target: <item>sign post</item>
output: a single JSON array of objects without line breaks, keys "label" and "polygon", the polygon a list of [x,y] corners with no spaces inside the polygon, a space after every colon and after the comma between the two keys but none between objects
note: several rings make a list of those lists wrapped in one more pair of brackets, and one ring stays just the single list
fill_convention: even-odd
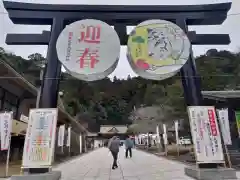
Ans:
[{"label": "sign post", "polygon": [[231,169],[232,165],[231,160],[229,154],[227,145],[231,145],[232,143],[230,130],[229,119],[228,110],[227,108],[225,109],[218,109],[217,112],[218,117],[220,126],[220,130],[222,135],[222,138],[224,143],[224,147],[227,157],[229,166]]},{"label": "sign post", "polygon": [[5,176],[8,177],[9,163],[10,155],[11,143],[11,139],[12,123],[13,113],[11,112],[0,113],[0,118],[1,136],[1,151],[6,151],[7,149],[7,155],[5,171]]},{"label": "sign post", "polygon": [[127,55],[129,63],[135,73],[144,78],[148,79],[159,80],[163,80],[173,76],[179,72],[182,67],[187,61],[189,57],[191,46],[190,41],[185,33],[180,27],[173,23],[165,20],[158,20],[148,20],[143,22],[136,26],[129,36],[127,46],[128,44],[128,50]]},{"label": "sign post", "polygon": [[188,109],[188,113],[189,117],[192,136],[194,145],[196,161],[197,166],[200,164],[210,163],[214,163],[218,164],[226,162],[224,160],[224,159],[220,132],[218,127],[215,109],[213,106],[189,106]]},{"label": "sign post", "polygon": [[29,115],[29,121],[26,135],[25,140],[23,156],[23,160],[22,167],[26,169],[27,168],[51,168],[52,163],[55,144],[55,136],[58,111],[56,108],[49,108],[47,109],[31,109]]},{"label": "sign post", "polygon": [[56,47],[58,58],[69,74],[81,80],[90,81],[99,80],[104,78],[114,71],[118,63],[119,58],[120,54],[120,41],[118,36],[115,30],[111,26],[106,23],[99,20],[91,19],[85,19],[83,20],[77,21],[65,27],[58,38],[56,45]]}]

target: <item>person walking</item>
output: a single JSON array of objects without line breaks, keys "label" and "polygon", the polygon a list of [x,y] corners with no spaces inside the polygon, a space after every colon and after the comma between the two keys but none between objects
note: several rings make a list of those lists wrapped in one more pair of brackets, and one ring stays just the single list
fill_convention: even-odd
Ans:
[{"label": "person walking", "polygon": [[113,162],[112,169],[118,168],[117,162],[119,149],[120,143],[120,141],[118,137],[117,136],[113,136],[109,141],[108,147],[112,154],[113,158]]},{"label": "person walking", "polygon": [[128,158],[128,151],[131,159],[132,156],[132,149],[134,144],[132,140],[128,135],[125,141],[125,149],[126,147],[125,153],[125,157]]}]

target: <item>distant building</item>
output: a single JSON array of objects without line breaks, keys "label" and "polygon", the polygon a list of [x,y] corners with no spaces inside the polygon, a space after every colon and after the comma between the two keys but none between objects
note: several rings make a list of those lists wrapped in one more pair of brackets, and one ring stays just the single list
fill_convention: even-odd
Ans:
[{"label": "distant building", "polygon": [[128,127],[124,125],[101,125],[100,128],[100,132],[98,134],[100,137],[105,138],[110,138],[115,135],[119,136],[120,138],[124,138],[124,137],[126,134]]}]

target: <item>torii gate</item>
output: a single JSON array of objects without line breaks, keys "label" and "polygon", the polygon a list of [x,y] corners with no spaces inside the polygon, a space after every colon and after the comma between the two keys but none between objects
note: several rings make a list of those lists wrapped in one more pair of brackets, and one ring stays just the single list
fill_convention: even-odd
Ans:
[{"label": "torii gate", "polygon": [[[61,70],[61,65],[57,58],[56,47],[56,42],[59,35],[66,25],[81,19],[96,19],[101,20],[115,27],[121,41],[121,45],[126,45],[128,37],[126,30],[126,26],[135,25],[143,21],[151,19],[159,19],[171,21],[179,26],[187,33],[192,45],[225,45],[230,43],[230,39],[228,34],[198,34],[194,31],[188,31],[188,25],[221,25],[227,17],[227,13],[231,7],[231,3],[226,3],[206,5],[151,5],[147,6],[135,5],[55,5],[12,2],[5,1],[4,5],[9,14],[9,17],[14,24],[48,25],[51,25],[51,31],[43,31],[42,34],[8,34],[5,42],[9,45],[48,45],[47,62],[47,66],[45,70],[45,77],[43,81],[41,99],[39,108],[57,108],[57,100]],[[191,54],[188,61],[181,70],[182,82],[184,90],[185,100],[187,105],[202,105],[202,97],[201,93],[200,80],[197,75],[195,63]],[[216,167],[215,165],[211,166],[207,163],[207,167]]]}]

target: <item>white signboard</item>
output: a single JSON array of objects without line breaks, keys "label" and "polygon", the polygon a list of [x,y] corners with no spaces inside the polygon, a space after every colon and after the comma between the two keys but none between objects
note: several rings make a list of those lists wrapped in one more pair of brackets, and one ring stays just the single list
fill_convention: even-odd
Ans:
[{"label": "white signboard", "polygon": [[28,117],[22,114],[21,113],[20,120],[20,121],[24,121],[22,122],[28,123],[28,119],[30,119]]},{"label": "white signboard", "polygon": [[47,109],[31,109],[29,114],[29,118],[28,127],[25,139],[23,158],[23,162],[22,166],[25,168],[31,168],[50,167],[52,163],[55,143],[56,126],[57,120],[58,110],[54,108],[51,108]]},{"label": "white signboard", "polygon": [[224,159],[221,141],[221,138],[218,126],[216,117],[215,108],[212,106],[189,106],[188,109],[188,113],[190,121],[190,125],[192,134],[193,141],[195,149],[196,156],[196,160],[200,163],[220,163],[225,160]]},{"label": "white signboard", "polygon": [[0,116],[0,124],[1,140],[1,148],[2,152],[4,150],[8,150],[10,147],[10,142],[12,127],[12,112],[7,112],[5,113],[1,113]]},{"label": "white signboard", "polygon": [[69,147],[70,147],[71,139],[71,127],[68,127],[68,133],[66,146]]},{"label": "white signboard", "polygon": [[167,145],[168,143],[167,131],[166,126],[167,125],[163,124],[163,136],[164,144]]},{"label": "white signboard", "polygon": [[104,78],[113,72],[117,66],[120,55],[120,41],[118,36],[115,30],[109,25],[99,20],[89,19],[77,21],[65,27],[58,38],[56,46],[58,58],[61,62],[65,68],[67,72],[73,76],[82,80],[89,81],[99,80]]},{"label": "white signboard", "polygon": [[220,109],[222,110],[217,110],[217,113],[218,117],[221,130],[222,136],[223,136],[223,140],[226,145],[231,145],[232,143],[230,129],[229,122],[228,109]]},{"label": "white signboard", "polygon": [[178,133],[179,129],[178,131],[179,127],[178,129],[179,125],[178,121],[175,121],[174,125],[175,123],[175,132],[176,140],[176,144],[179,144],[179,135]]},{"label": "white signboard", "polygon": [[63,147],[64,145],[64,141],[65,129],[65,125],[61,125],[59,128],[58,135],[58,145],[59,147]]},{"label": "white signboard", "polygon": [[135,73],[144,78],[148,79],[161,80],[174,76],[181,68],[187,61],[189,57],[191,48],[191,44],[186,34],[180,27],[173,23],[165,20],[148,20],[143,22],[136,26],[132,32],[130,33],[127,45],[128,47],[127,57],[130,64]]}]

